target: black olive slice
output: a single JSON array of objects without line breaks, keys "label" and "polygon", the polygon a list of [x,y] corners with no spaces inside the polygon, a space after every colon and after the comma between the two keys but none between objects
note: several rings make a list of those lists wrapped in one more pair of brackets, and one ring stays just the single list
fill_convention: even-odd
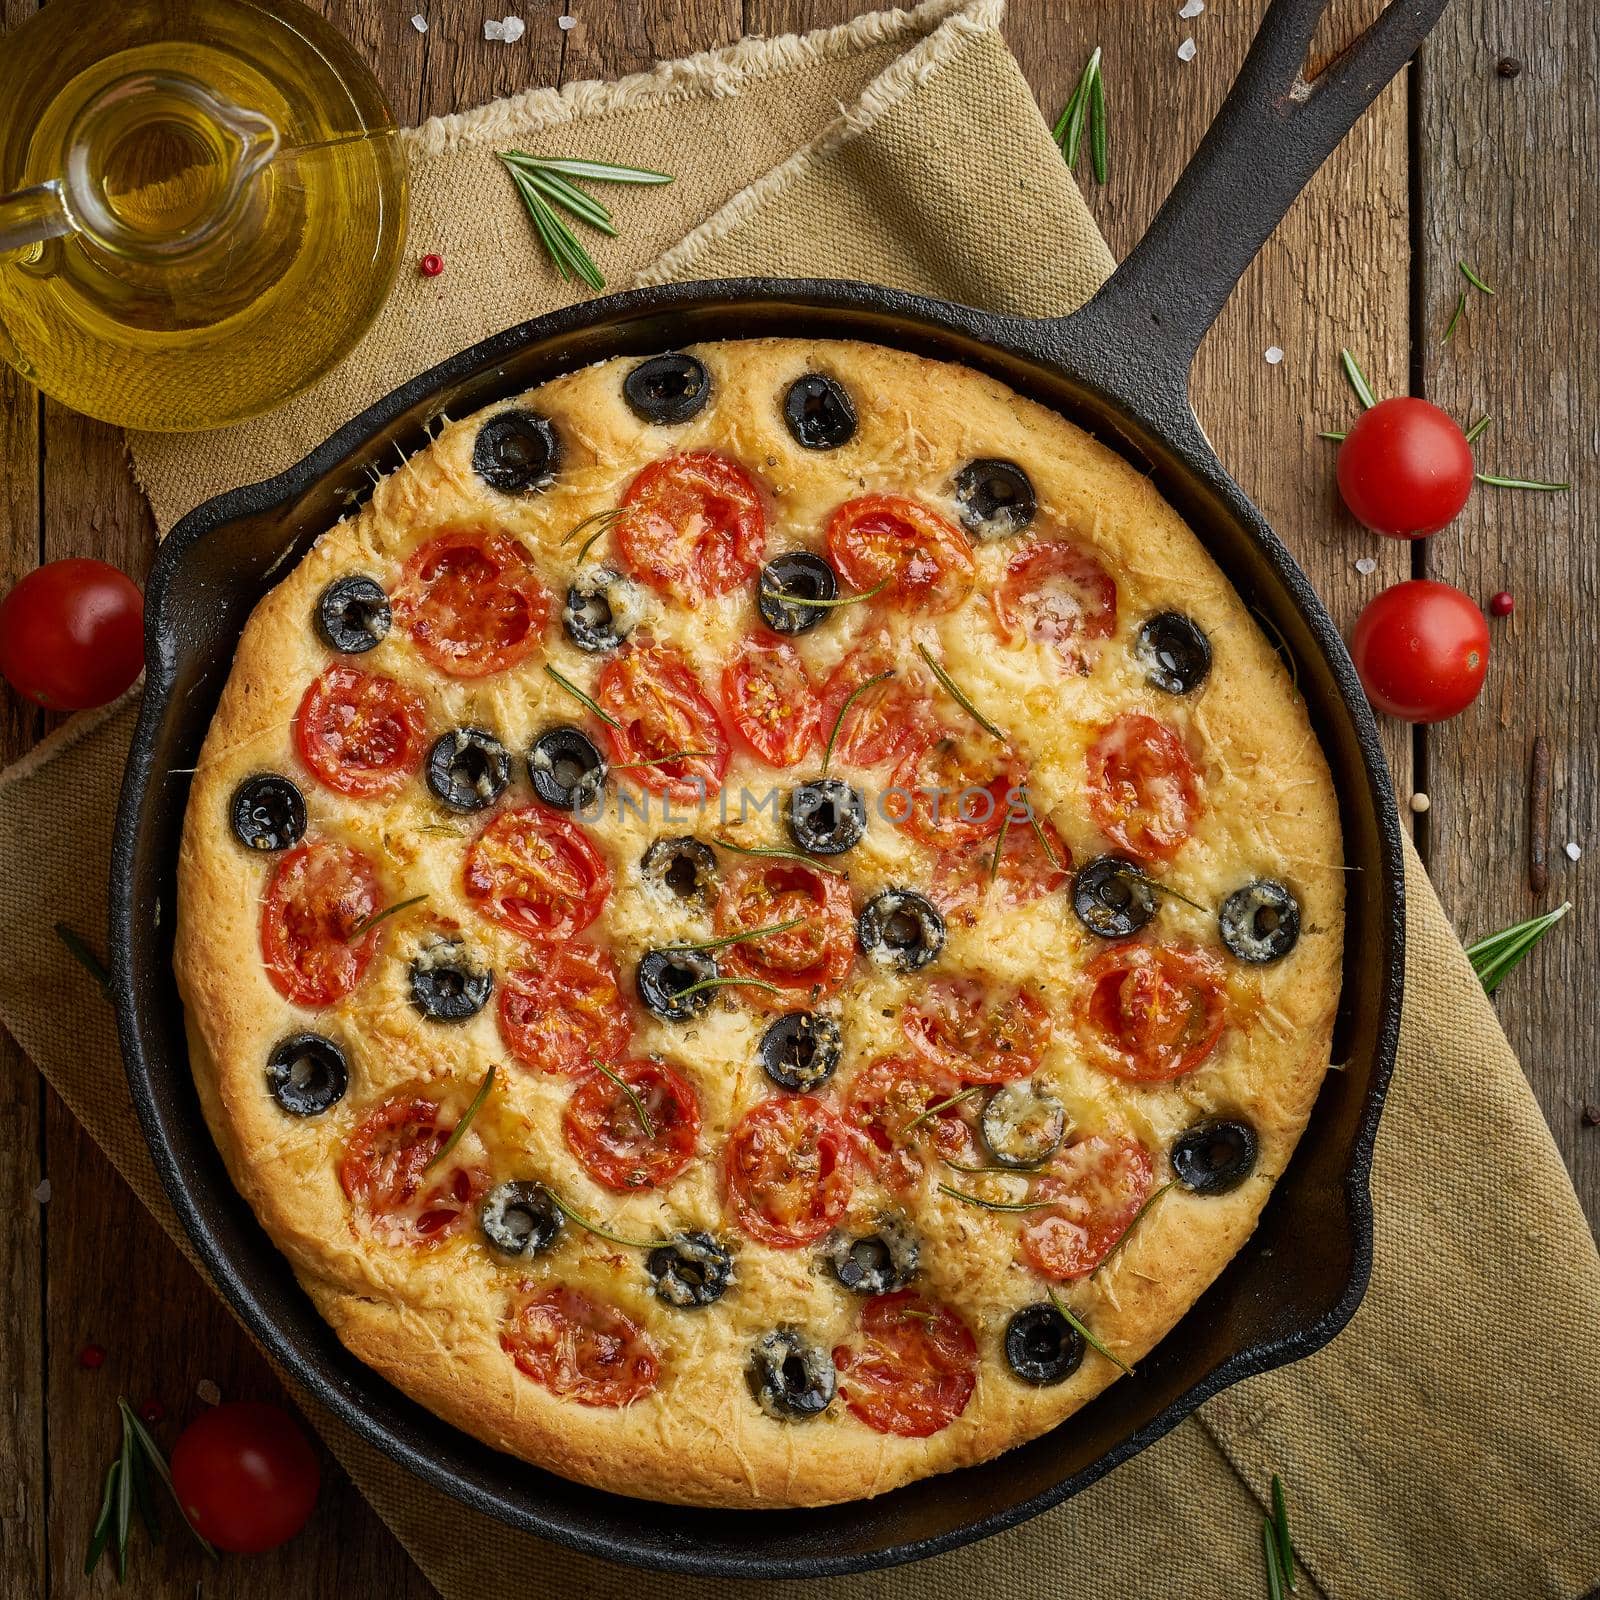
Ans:
[{"label": "black olive slice", "polygon": [[726,1247],[706,1232],[694,1231],[678,1235],[670,1242],[650,1251],[645,1266],[654,1283],[656,1296],[667,1304],[686,1309],[708,1305],[721,1298],[733,1280],[733,1259]]},{"label": "black olive slice", "polygon": [[878,1219],[875,1230],[870,1234],[853,1236],[840,1231],[831,1235],[824,1245],[823,1258],[843,1287],[860,1295],[878,1295],[903,1288],[916,1277],[920,1260],[920,1248],[907,1220],[897,1213],[886,1213]]},{"label": "black olive slice", "polygon": [[412,1003],[423,1017],[433,1021],[454,1022],[464,1021],[481,1011],[491,995],[493,984],[493,972],[459,939],[438,938],[424,946],[412,960],[409,971],[409,984]]},{"label": "black olive slice", "polygon": [[508,786],[510,775],[509,755],[496,737],[482,728],[463,727],[442,735],[431,747],[425,767],[427,785],[441,802],[452,810],[465,813],[479,811],[491,805]]},{"label": "black olive slice", "polygon": [[664,1020],[676,1022],[685,1021],[706,1010],[716,990],[707,988],[686,996],[681,992],[719,975],[716,960],[710,952],[682,949],[648,951],[641,960],[636,975],[637,991],[641,1001],[650,1012]]},{"label": "black olive slice", "polygon": [[374,580],[364,575],[351,575],[333,581],[319,596],[315,613],[317,631],[330,649],[347,654],[363,653],[376,647],[388,634],[393,618],[386,591]]},{"label": "black olive slice", "polygon": [[837,855],[854,847],[865,834],[867,822],[866,807],[861,794],[849,784],[835,778],[820,778],[797,786],[787,797],[786,818],[791,837],[800,850],[817,855]]},{"label": "black olive slice", "polygon": [[1033,522],[1037,509],[1036,495],[1028,475],[1016,463],[998,459],[978,459],[962,468],[956,477],[956,495],[961,521],[972,532],[984,539],[996,539],[1019,533]]},{"label": "black olive slice", "polygon": [[1275,880],[1257,880],[1230,894],[1219,910],[1219,928],[1224,945],[1239,959],[1254,964],[1264,964],[1281,959],[1294,948],[1300,933],[1300,913],[1297,900],[1287,887]]},{"label": "black olive slice", "polygon": [[929,899],[913,890],[892,888],[882,890],[867,903],[858,916],[858,940],[863,951],[880,964],[902,972],[917,971],[932,962],[944,947],[946,929],[943,917]]},{"label": "black olive slice", "polygon": [[1045,1302],[1022,1307],[1008,1320],[1003,1341],[1006,1359],[1015,1377],[1037,1388],[1063,1382],[1079,1368],[1085,1353],[1085,1340],[1055,1305]]},{"label": "black olive slice", "polygon": [[534,742],[529,757],[529,773],[536,795],[547,804],[565,812],[592,808],[603,792],[608,770],[606,761],[592,740],[581,730],[572,726],[560,726],[541,733]]},{"label": "black olive slice", "polygon": [[795,636],[820,624],[830,614],[827,606],[790,603],[785,601],[832,601],[838,597],[838,581],[832,566],[820,556],[802,551],[782,554],[766,564],[759,575],[757,595],[758,610],[766,624],[778,633]]},{"label": "black olive slice", "polygon": [[591,654],[603,653],[619,648],[631,631],[631,606],[632,586],[614,569],[601,568],[569,586],[562,612],[563,625],[571,642],[579,649]]},{"label": "black olive slice", "polygon": [[297,1118],[323,1114],[342,1098],[348,1086],[349,1072],[345,1055],[339,1046],[324,1036],[307,1032],[288,1037],[275,1046],[268,1059],[266,1075],[268,1088],[281,1109]]},{"label": "black olive slice", "polygon": [[783,401],[783,414],[791,435],[802,447],[812,450],[836,449],[848,442],[857,430],[857,415],[848,394],[836,380],[823,374],[810,373],[795,381],[788,390]]},{"label": "black olive slice", "polygon": [[480,427],[473,448],[472,463],[475,471],[491,488],[510,494],[543,490],[553,481],[561,453],[556,432],[550,420],[529,411],[509,410],[492,417]]},{"label": "black olive slice", "polygon": [[804,1011],[795,1011],[780,1016],[766,1028],[759,1045],[759,1059],[769,1078],[781,1088],[796,1091],[810,1091],[824,1083],[834,1074],[842,1055],[842,1035],[838,1023],[826,1016]]},{"label": "black olive slice", "polygon": [[1171,1150],[1172,1167],[1179,1183],[1195,1194],[1213,1196],[1226,1193],[1241,1185],[1254,1169],[1258,1151],[1258,1141],[1254,1128],[1240,1120],[1213,1118],[1195,1124],[1175,1141]]},{"label": "black olive slice", "polygon": [[1046,1160],[1061,1146],[1067,1130],[1066,1110],[1058,1099],[1026,1080],[999,1087],[987,1098],[979,1123],[983,1141],[998,1164],[1021,1169],[1032,1168]]},{"label": "black olive slice", "polygon": [[493,1188],[483,1199],[479,1213],[480,1226],[486,1240],[495,1249],[506,1256],[527,1257],[542,1253],[553,1245],[562,1231],[564,1216],[543,1184],[526,1181],[507,1181]]},{"label": "black olive slice", "polygon": [[753,1347],[748,1373],[751,1389],[762,1410],[779,1421],[805,1420],[820,1414],[830,1406],[836,1391],[836,1372],[830,1353],[791,1327],[781,1327],[762,1336]]},{"label": "black olive slice", "polygon": [[716,858],[711,848],[701,841],[691,837],[658,838],[648,847],[641,861],[641,870],[645,883],[663,899],[678,901],[698,907],[706,907],[715,901],[718,891]]},{"label": "black olive slice", "polygon": [[1107,939],[1127,938],[1136,933],[1150,921],[1156,910],[1155,890],[1137,863],[1120,856],[1108,855],[1091,860],[1076,872],[1072,884],[1073,905],[1078,918],[1090,932]]},{"label": "black olive slice", "polygon": [[1151,617],[1140,628],[1134,648],[1135,659],[1145,669],[1147,681],[1155,687],[1174,695],[1188,694],[1199,687],[1208,676],[1212,663],[1212,652],[1207,636],[1192,619],[1182,613],[1166,612]]},{"label": "black olive slice", "polygon": [[233,831],[240,842],[250,849],[266,852],[288,849],[299,841],[306,831],[307,815],[305,800],[299,788],[287,778],[271,773],[254,776],[242,783],[230,801],[230,818]]},{"label": "black olive slice", "polygon": [[678,424],[688,421],[704,407],[710,395],[710,379],[705,365],[693,356],[679,352],[653,356],[631,369],[623,383],[624,398],[635,414],[644,421],[657,424]]}]

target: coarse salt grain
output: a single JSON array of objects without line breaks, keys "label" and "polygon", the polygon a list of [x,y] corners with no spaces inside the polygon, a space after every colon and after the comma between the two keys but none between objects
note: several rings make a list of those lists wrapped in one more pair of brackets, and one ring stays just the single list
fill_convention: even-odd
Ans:
[{"label": "coarse salt grain", "polygon": [[205,1405],[214,1406],[220,1403],[222,1397],[220,1389],[216,1383],[209,1379],[203,1379],[197,1384],[196,1391],[197,1396]]},{"label": "coarse salt grain", "polygon": [[1285,353],[1281,347],[1274,345],[1268,347],[1264,353],[1265,361],[1271,365],[1277,365],[1283,362]]},{"label": "coarse salt grain", "polygon": [[1186,62],[1192,61],[1197,53],[1197,47],[1193,38],[1185,38],[1183,42],[1178,46],[1177,55],[1180,60]]},{"label": "coarse salt grain", "polygon": [[577,19],[568,15],[562,15],[557,20],[557,24],[560,29],[564,31],[570,30],[576,26]]},{"label": "coarse salt grain", "polygon": [[1575,862],[1580,859],[1582,852],[1581,847],[1575,842],[1568,842],[1565,846],[1565,852],[1569,859]]},{"label": "coarse salt grain", "polygon": [[52,1194],[51,1181],[47,1178],[42,1180],[35,1188],[33,1192],[33,1198],[36,1203],[43,1205],[50,1201]]},{"label": "coarse salt grain", "polygon": [[1363,575],[1369,575],[1376,571],[1378,563],[1375,558],[1367,556],[1356,559],[1354,565],[1356,570]]},{"label": "coarse salt grain", "polygon": [[1431,805],[1431,799],[1426,793],[1418,792],[1411,796],[1409,804],[1413,813],[1420,814],[1427,812]]},{"label": "coarse salt grain", "polygon": [[1204,0],[1185,0],[1177,15],[1184,19],[1190,19],[1199,15],[1204,12],[1205,8]]},{"label": "coarse salt grain", "polygon": [[428,23],[426,18],[422,14],[418,13],[413,15],[410,19],[412,27],[419,33],[426,33],[428,30]]},{"label": "coarse salt grain", "polygon": [[502,22],[502,40],[507,43],[513,43],[520,39],[525,32],[525,24],[523,20],[514,16],[507,16]]},{"label": "coarse salt grain", "polygon": [[498,41],[504,39],[504,24],[500,20],[486,19],[483,25],[483,36],[486,41]]}]

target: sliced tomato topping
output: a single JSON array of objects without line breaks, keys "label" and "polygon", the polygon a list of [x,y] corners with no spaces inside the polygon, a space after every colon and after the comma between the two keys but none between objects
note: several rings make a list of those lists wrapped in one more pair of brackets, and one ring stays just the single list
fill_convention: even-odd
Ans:
[{"label": "sliced tomato topping", "polygon": [[662,1186],[680,1173],[693,1157],[700,1126],[700,1110],[692,1086],[669,1066],[653,1060],[637,1059],[604,1063],[610,1074],[595,1068],[580,1080],[567,1107],[563,1125],[566,1141],[573,1154],[596,1181],[620,1191]]},{"label": "sliced tomato topping", "polygon": [[729,1138],[724,1157],[728,1197],[739,1225],[754,1239],[782,1249],[813,1242],[842,1220],[853,1191],[848,1136],[835,1113],[822,1101],[805,1095],[766,1099],[746,1114]]},{"label": "sliced tomato topping", "polygon": [[339,1167],[340,1183],[367,1231],[387,1245],[434,1246],[454,1232],[489,1186],[489,1176],[481,1161],[482,1147],[470,1129],[443,1165],[429,1168],[455,1130],[435,1101],[410,1094],[388,1100],[368,1114],[351,1134]]},{"label": "sliced tomato topping", "polygon": [[463,529],[441,534],[414,552],[406,564],[393,599],[394,614],[425,658],[442,672],[462,678],[475,678],[501,671],[528,657],[538,646],[551,601],[528,550],[516,540],[498,531]]},{"label": "sliced tomato topping", "polygon": [[1115,631],[1117,592],[1114,580],[1090,551],[1068,540],[1037,543],[1012,558],[1003,581],[991,596],[996,622],[1007,641],[1027,638],[1053,650],[1069,673],[1086,674],[1092,669],[1104,642]]},{"label": "sliced tomato topping", "polygon": [[[831,760],[844,766],[871,767],[899,756],[918,736],[930,713],[922,670],[895,649],[888,635],[883,633],[859,645],[834,668],[822,693],[822,736],[824,741],[837,725]],[[878,683],[872,681],[890,670],[895,675]]]},{"label": "sliced tomato topping", "polygon": [[980,840],[992,840],[1001,829],[1009,807],[1021,807],[1016,797],[1022,783],[1021,765],[985,733],[933,726],[924,729],[920,739],[905,752],[883,797],[881,807],[890,820],[920,842],[934,849],[949,849]]},{"label": "sliced tomato topping", "polygon": [[501,813],[474,839],[465,856],[462,875],[466,894],[483,915],[534,942],[566,941],[593,921],[602,909],[612,885],[611,869],[581,828],[562,814],[541,806],[530,806]]},{"label": "sliced tomato topping", "polygon": [[500,986],[498,1006],[501,1035],[511,1056],[524,1065],[550,1074],[573,1075],[599,1060],[609,1062],[626,1052],[632,1034],[632,1021],[614,959],[606,951],[584,944],[556,945],[544,954],[536,968],[520,967],[507,972]]},{"label": "sliced tomato topping", "polygon": [[1155,946],[1129,941],[1114,945],[1097,956],[1083,972],[1077,1012],[1079,1030],[1096,1061],[1118,1075],[1135,1081],[1158,1082],[1176,1078],[1196,1068],[1215,1048],[1226,1020],[1225,972],[1221,962],[1207,951],[1183,945]]},{"label": "sliced tomato topping", "polygon": [[568,1286],[538,1287],[527,1280],[519,1284],[500,1338],[502,1348],[510,1355],[519,1371],[556,1395],[593,1407],[621,1407],[645,1396],[655,1388],[660,1372],[659,1351],[648,1333],[619,1309]]},{"label": "sliced tomato topping", "polygon": [[1114,845],[1142,859],[1170,860],[1191,835],[1201,807],[1197,772],[1182,737],[1172,728],[1143,713],[1126,713],[1103,727],[1087,754],[1087,788],[1090,811],[1101,830]]},{"label": "sliced tomato topping", "polygon": [[938,615],[956,608],[972,589],[976,571],[970,541],[961,528],[915,500],[897,496],[870,493],[842,504],[834,511],[825,534],[829,558],[848,584],[859,593],[888,581],[881,599],[911,610]]},{"label": "sliced tomato topping", "polygon": [[967,1119],[977,1096],[962,1098],[960,1078],[944,1064],[924,1057],[891,1056],[879,1058],[854,1074],[842,1109],[863,1160],[891,1187],[903,1190],[914,1186],[931,1160],[946,1159],[971,1163],[977,1151],[971,1123]]},{"label": "sliced tomato topping", "polygon": [[734,728],[754,751],[774,767],[792,767],[817,747],[821,733],[822,705],[796,649],[785,641],[755,637],[745,640],[722,673],[723,700]]},{"label": "sliced tomato topping", "polygon": [[678,652],[666,646],[645,642],[626,647],[608,662],[599,675],[595,700],[618,725],[606,727],[617,766],[627,765],[627,779],[674,801],[694,804],[720,792],[730,753],[729,737],[692,668]]},{"label": "sliced tomato topping", "polygon": [[795,921],[796,927],[727,945],[717,955],[723,975],[771,983],[786,992],[776,995],[751,987],[735,991],[744,1001],[766,1009],[786,1009],[803,996],[810,1004],[838,993],[849,973],[855,955],[855,920],[847,881],[841,876],[796,862],[753,860],[734,869],[716,906],[714,920],[718,936],[739,934]]},{"label": "sliced tomato topping", "polygon": [[275,988],[295,1005],[323,1007],[351,993],[360,981],[376,949],[381,932],[376,928],[355,939],[351,934],[381,908],[379,880],[372,862],[356,848],[319,840],[295,848],[280,861],[266,890],[261,927],[262,950],[267,973]]},{"label": "sliced tomato topping", "polygon": [[1034,1213],[1022,1228],[1021,1247],[1024,1258],[1047,1278],[1068,1282],[1089,1274],[1103,1261],[1131,1225],[1152,1190],[1153,1168],[1150,1153],[1138,1140],[1123,1134],[1096,1134],[1079,1139],[1061,1150],[1034,1187],[1033,1200],[1058,1202],[1052,1209]]},{"label": "sliced tomato topping", "polygon": [[1054,826],[1042,818],[1037,818],[1044,844],[1030,822],[1012,819],[1000,844],[1000,859],[996,867],[994,840],[974,840],[941,852],[933,868],[932,897],[947,919],[973,925],[986,901],[1006,908],[1029,903],[1056,891],[1068,880],[1072,862],[1071,854]]},{"label": "sliced tomato topping", "polygon": [[1001,1084],[1027,1078],[1036,1070],[1054,1031],[1052,1017],[1037,996],[1025,988],[996,988],[974,977],[929,981],[902,1014],[902,1027],[913,1048],[967,1083]]},{"label": "sliced tomato topping", "polygon": [[863,1306],[856,1335],[833,1351],[840,1392],[849,1411],[877,1432],[915,1438],[928,1437],[961,1415],[976,1386],[977,1347],[971,1331],[954,1311],[907,1289],[869,1299]]},{"label": "sliced tomato topping", "polygon": [[397,789],[420,762],[425,733],[425,710],[419,697],[389,677],[365,673],[348,664],[334,663],[308,688],[295,717],[297,750],[310,770],[324,783],[341,794],[368,798]]},{"label": "sliced tomato topping", "polygon": [[634,478],[621,499],[624,514],[615,525],[616,544],[631,573],[658,590],[692,607],[704,597],[722,595],[755,575],[762,563],[766,539],[766,513],[762,492],[752,477],[732,459],[708,450],[674,455],[650,464]]}]

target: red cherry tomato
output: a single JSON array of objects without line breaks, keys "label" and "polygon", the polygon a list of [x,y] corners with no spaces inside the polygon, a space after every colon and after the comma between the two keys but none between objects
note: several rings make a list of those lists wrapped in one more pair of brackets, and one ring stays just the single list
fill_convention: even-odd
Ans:
[{"label": "red cherry tomato", "polygon": [[500,987],[498,1009],[501,1035],[511,1055],[523,1065],[548,1073],[571,1076],[599,1060],[609,1062],[626,1052],[631,1037],[632,1022],[613,957],[605,951],[589,945],[570,944],[552,947],[535,968],[516,968],[506,974]]},{"label": "red cherry tomato", "polygon": [[475,838],[463,861],[464,892],[484,916],[537,943],[565,941],[589,925],[602,910],[612,885],[611,869],[578,824],[543,806],[530,806],[501,813]]},{"label": "red cherry tomato", "polygon": [[21,579],[0,602],[0,672],[23,696],[51,710],[76,710],[100,706],[119,696],[137,677],[143,665],[143,599],[137,586],[124,574],[105,563],[84,557],[50,562]]},{"label": "red cherry tomato", "polygon": [[596,1069],[580,1080],[566,1109],[563,1126],[568,1147],[594,1180],[618,1191],[662,1186],[678,1175],[693,1157],[700,1127],[700,1111],[693,1089],[679,1073],[657,1061],[638,1059],[605,1064],[613,1076]]},{"label": "red cherry tomato", "polygon": [[379,881],[371,860],[353,847],[316,840],[296,848],[281,859],[267,888],[262,912],[261,939],[264,962],[271,982],[294,1005],[323,1007],[351,993],[362,978],[381,938],[380,926],[353,940],[352,932],[381,908]]},{"label": "red cherry tomato", "polygon": [[990,900],[1003,908],[1026,904],[1050,894],[1064,884],[1071,870],[1071,853],[1052,824],[1040,816],[1038,833],[1029,822],[1012,820],[1001,843],[998,867],[994,862],[995,840],[975,840],[940,853],[933,870],[932,896],[947,920],[974,926],[983,907]]},{"label": "red cherry tomato", "polygon": [[971,1103],[958,1100],[960,1080],[946,1064],[925,1057],[895,1056],[879,1058],[856,1072],[845,1095],[843,1112],[865,1165],[892,1188],[906,1191],[918,1181],[931,1160],[948,1158],[972,1163],[976,1150],[972,1129],[964,1114]]},{"label": "red cherry tomato", "polygon": [[863,1307],[856,1336],[834,1351],[840,1393],[849,1411],[877,1432],[915,1438],[928,1437],[961,1415],[976,1386],[977,1345],[968,1327],[950,1308],[923,1299],[916,1291],[908,1289],[870,1298]]},{"label": "red cherry tomato", "polygon": [[519,1287],[499,1341],[520,1372],[557,1395],[591,1407],[622,1407],[654,1390],[660,1373],[659,1351],[647,1332],[617,1308],[568,1286],[540,1287],[524,1280]]},{"label": "red cherry tomato", "polygon": [[947,612],[959,605],[973,587],[975,567],[970,540],[959,527],[914,500],[892,495],[870,494],[844,503],[832,514],[826,536],[829,557],[846,582],[860,593],[887,581],[888,586],[879,599],[912,610],[934,614]]},{"label": "red cherry tomato", "polygon": [[922,1054],[946,1067],[965,1083],[1001,1084],[1026,1078],[1036,1070],[1053,1034],[1053,1018],[1034,994],[1023,988],[992,989],[979,979],[951,978],[929,981],[903,1011],[901,1022],[908,1041]]},{"label": "red cherry tomato", "polygon": [[420,698],[389,677],[363,672],[345,663],[334,663],[308,688],[297,713],[295,730],[298,749],[307,766],[324,783],[341,794],[368,798],[390,792],[401,786],[420,761],[425,735],[425,711]]},{"label": "red cherry tomato", "polygon": [[1225,972],[1219,960],[1207,951],[1182,945],[1153,946],[1130,941],[1114,945],[1095,958],[1084,971],[1077,1012],[1080,1033],[1096,1062],[1119,1076],[1139,1082],[1164,1082],[1192,1071],[1214,1050],[1225,1023]]},{"label": "red cherry tomato", "polygon": [[227,1402],[205,1410],[179,1436],[168,1463],[176,1496],[195,1530],[218,1549],[236,1554],[258,1554],[283,1544],[300,1532],[313,1511],[321,1484],[318,1458],[299,1424],[281,1408],[258,1402]]},{"label": "red cherry tomato", "polygon": [[821,734],[822,706],[798,652],[788,642],[752,637],[744,641],[722,674],[723,700],[734,728],[754,751],[774,767],[790,767],[799,763],[817,746]]},{"label": "red cherry tomato", "polygon": [[407,562],[393,600],[393,613],[425,658],[439,670],[456,677],[475,678],[504,670],[524,659],[538,647],[551,602],[528,550],[514,538],[497,531],[462,529],[439,535],[416,551]]},{"label": "red cherry tomato", "polygon": [[1489,631],[1486,619],[1472,598],[1457,588],[1432,580],[1410,580],[1381,591],[1362,609],[1351,635],[1351,654],[1369,699],[1376,710],[1413,723],[1433,723],[1455,716],[1477,697],[1486,676],[1489,653]]},{"label": "red cherry tomato", "polygon": [[843,1219],[853,1189],[847,1132],[835,1114],[822,1100],[807,1096],[781,1096],[762,1101],[744,1116],[728,1140],[723,1161],[728,1198],[740,1227],[755,1240],[779,1248],[793,1248],[816,1240]]},{"label": "red cherry tomato", "polygon": [[1058,1153],[1034,1189],[1033,1200],[1058,1202],[1053,1209],[1033,1214],[1023,1227],[1020,1243],[1023,1255],[1042,1275],[1061,1282],[1083,1277],[1101,1263],[1130,1226],[1151,1192],[1154,1169],[1149,1151],[1133,1137],[1117,1134],[1096,1134],[1077,1140]]},{"label": "red cherry tomato", "polygon": [[1421,398],[1403,396],[1381,401],[1360,415],[1339,448],[1336,472],[1341,493],[1350,512],[1369,529],[1392,537],[1414,539],[1437,532],[1457,516],[1467,502],[1474,480],[1475,468],[1471,449],[1460,426],[1442,410]]},{"label": "red cherry tomato", "polygon": [[1024,636],[1053,650],[1068,673],[1087,674],[1097,661],[1103,641],[1113,634],[1116,618],[1117,592],[1115,582],[1092,553],[1071,541],[1050,541],[1030,546],[1013,558],[999,587],[992,594],[991,601],[999,630],[1008,642]]},{"label": "red cherry tomato", "polygon": [[1117,847],[1142,859],[1170,860],[1189,838],[1200,810],[1198,775],[1183,739],[1174,729],[1143,713],[1126,713],[1104,726],[1087,753],[1087,787],[1090,812],[1103,833]]},{"label": "red cherry tomato", "polygon": [[340,1184],[368,1232],[385,1245],[429,1248],[457,1231],[475,1203],[489,1187],[489,1174],[476,1158],[483,1154],[475,1129],[468,1128],[446,1166],[428,1168],[450,1139],[455,1127],[435,1101],[416,1095],[401,1095],[378,1105],[355,1129],[346,1145],[339,1169]]},{"label": "red cherry tomato", "polygon": [[619,726],[605,726],[617,767],[627,766],[627,779],[669,799],[687,804],[698,803],[720,791],[730,755],[729,736],[691,666],[675,649],[647,642],[627,647],[602,668],[596,688],[595,700]]},{"label": "red cherry tomato", "polygon": [[739,934],[798,920],[797,927],[728,945],[718,954],[722,975],[775,985],[786,993],[776,995],[750,986],[733,992],[758,1008],[784,1010],[802,995],[809,1005],[838,993],[850,971],[855,955],[855,920],[847,881],[840,875],[788,861],[752,861],[734,868],[715,907],[714,920],[718,936]]},{"label": "red cherry tomato", "polygon": [[[999,832],[1022,784],[1019,765],[985,733],[928,725],[903,756],[881,801],[887,818],[918,841],[934,849],[949,849],[978,840],[991,840]],[[1027,826],[1024,818],[1017,816],[1009,826]]]},{"label": "red cherry tomato", "polygon": [[722,595],[755,575],[761,566],[766,540],[766,513],[761,491],[747,472],[733,460],[714,452],[701,451],[671,456],[651,464],[636,476],[622,497],[623,514],[614,527],[618,549],[630,572],[659,591],[692,607],[705,597]]},{"label": "red cherry tomato", "polygon": [[[823,692],[822,723],[824,741],[837,726],[831,760],[842,766],[868,768],[898,756],[917,736],[929,713],[922,673],[895,650],[888,635],[883,633],[859,646],[833,669]],[[880,682],[872,681],[890,670],[895,675]]]}]

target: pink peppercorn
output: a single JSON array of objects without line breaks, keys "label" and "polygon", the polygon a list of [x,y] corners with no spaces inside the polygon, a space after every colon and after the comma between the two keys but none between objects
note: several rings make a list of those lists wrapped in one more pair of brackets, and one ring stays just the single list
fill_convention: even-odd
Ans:
[{"label": "pink peppercorn", "polygon": [[139,1417],[149,1426],[154,1426],[160,1423],[166,1415],[164,1405],[157,1399],[151,1398],[142,1403],[139,1409]]},{"label": "pink peppercorn", "polygon": [[1489,603],[1489,610],[1492,615],[1498,618],[1503,618],[1512,614],[1515,604],[1513,595],[1506,591],[1500,591],[1493,595]]},{"label": "pink peppercorn", "polygon": [[419,262],[419,271],[425,277],[436,277],[443,273],[444,267],[444,262],[441,255],[434,253],[430,253],[423,256]]},{"label": "pink peppercorn", "polygon": [[105,1360],[106,1354],[103,1348],[96,1344],[91,1343],[85,1345],[80,1351],[77,1358],[79,1366],[85,1370],[93,1371],[101,1368]]}]

